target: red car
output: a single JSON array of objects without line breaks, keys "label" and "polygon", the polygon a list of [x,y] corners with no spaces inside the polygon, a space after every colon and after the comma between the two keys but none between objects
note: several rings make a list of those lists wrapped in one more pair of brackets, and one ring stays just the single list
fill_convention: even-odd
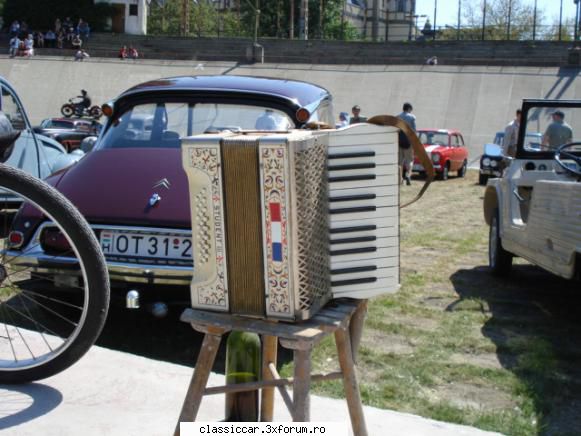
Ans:
[{"label": "red car", "polygon": [[[452,129],[419,129],[417,133],[420,141],[424,146],[433,163],[434,167],[439,179],[447,181],[450,171],[457,171],[458,177],[464,177],[467,169],[468,157],[468,151],[462,135],[458,130]],[[416,157],[413,166],[413,171],[421,174],[424,173],[424,169]]]}]

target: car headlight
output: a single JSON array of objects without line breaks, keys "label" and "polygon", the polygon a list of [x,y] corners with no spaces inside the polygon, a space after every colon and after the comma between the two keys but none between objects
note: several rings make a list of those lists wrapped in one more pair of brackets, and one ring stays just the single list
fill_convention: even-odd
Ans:
[{"label": "car headlight", "polygon": [[432,154],[432,159],[434,163],[438,163],[440,160],[440,155],[438,154]]},{"label": "car headlight", "polygon": [[496,168],[498,165],[498,161],[496,160],[491,160],[490,162],[490,166],[494,168]]},{"label": "car headlight", "polygon": [[483,166],[490,166],[491,162],[491,159],[487,157],[483,158],[482,162]]}]

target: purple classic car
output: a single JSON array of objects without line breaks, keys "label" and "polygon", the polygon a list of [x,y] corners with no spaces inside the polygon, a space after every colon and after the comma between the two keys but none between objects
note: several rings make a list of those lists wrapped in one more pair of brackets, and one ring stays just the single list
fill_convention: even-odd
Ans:
[{"label": "purple classic car", "polygon": [[[113,288],[117,288],[117,295],[141,295],[143,300],[160,303],[186,303],[193,265],[187,178],[182,168],[180,142],[181,137],[224,130],[283,130],[302,127],[311,121],[333,125],[332,100],[328,90],[303,82],[263,78],[227,76],[199,76],[160,79],[141,84],[122,93],[116,100],[105,105],[104,111],[108,118],[95,147],[83,160],[47,179],[78,207],[96,232],[107,260]],[[33,267],[36,273],[58,278],[55,282],[70,286],[77,279],[69,271],[65,242],[51,222],[23,207],[13,222],[13,231],[21,235],[9,253],[15,263]]]}]

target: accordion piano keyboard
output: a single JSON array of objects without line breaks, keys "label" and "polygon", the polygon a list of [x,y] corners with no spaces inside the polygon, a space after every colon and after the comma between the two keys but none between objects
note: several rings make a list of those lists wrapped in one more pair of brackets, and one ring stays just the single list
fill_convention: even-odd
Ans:
[{"label": "accordion piano keyboard", "polygon": [[391,128],[360,124],[338,131],[330,137],[328,168],[329,185],[331,276],[333,297],[369,298],[380,294],[394,292],[399,288],[399,187],[397,131]]}]

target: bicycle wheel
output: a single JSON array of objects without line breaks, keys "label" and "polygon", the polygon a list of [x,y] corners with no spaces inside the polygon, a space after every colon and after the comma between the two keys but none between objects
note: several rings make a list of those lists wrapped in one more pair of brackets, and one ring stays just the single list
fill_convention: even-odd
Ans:
[{"label": "bicycle wheel", "polygon": [[75,112],[75,107],[71,104],[64,104],[61,108],[61,112],[63,116],[68,117],[66,118],[72,117]]},{"label": "bicycle wheel", "polygon": [[[97,339],[105,322],[109,303],[109,282],[106,264],[95,236],[84,218],[67,199],[50,186],[19,170],[0,164],[0,209],[2,229],[0,246],[0,383],[23,383],[48,377],[65,369],[77,361]],[[22,225],[22,216],[28,216],[45,216],[43,224],[35,228],[25,220]],[[45,256],[33,258],[30,253],[41,248]]]}]

